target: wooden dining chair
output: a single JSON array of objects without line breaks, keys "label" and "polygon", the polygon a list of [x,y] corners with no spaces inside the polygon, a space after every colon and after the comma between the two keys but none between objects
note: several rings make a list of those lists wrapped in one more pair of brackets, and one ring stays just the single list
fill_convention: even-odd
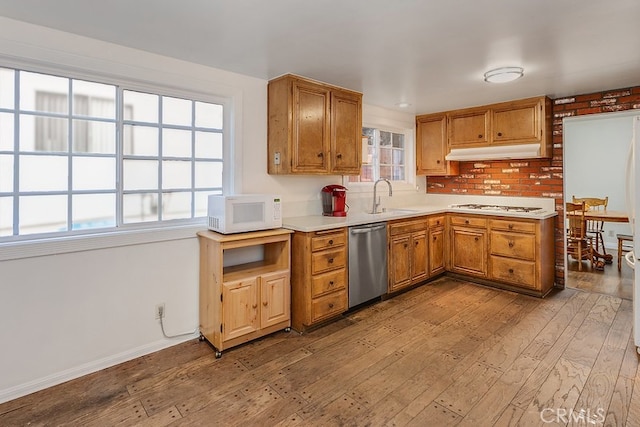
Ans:
[{"label": "wooden dining chair", "polygon": [[[602,253],[607,254],[604,242],[604,221],[590,220],[586,220],[586,235],[594,238],[595,242],[595,250],[599,252],[601,244],[602,248]],[[604,198],[590,198],[592,197],[578,198],[572,195],[572,203],[580,203],[584,202],[587,210],[592,210],[605,211],[608,203],[608,195]]]},{"label": "wooden dining chair", "polygon": [[585,202],[577,203],[565,202],[565,211],[568,222],[567,235],[567,256],[571,255],[573,258],[577,259],[579,263],[578,268],[582,272],[582,260],[589,260],[591,268],[593,268],[593,257],[592,253],[593,247],[593,237],[586,235],[585,220],[584,213],[586,209]]}]

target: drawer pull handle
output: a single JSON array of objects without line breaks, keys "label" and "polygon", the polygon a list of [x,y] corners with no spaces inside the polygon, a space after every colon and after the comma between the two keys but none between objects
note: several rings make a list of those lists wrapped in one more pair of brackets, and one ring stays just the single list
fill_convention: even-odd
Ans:
[{"label": "drawer pull handle", "polygon": [[440,220],[437,220],[436,223],[436,225],[440,225]]},{"label": "drawer pull handle", "polygon": [[512,248],[514,247],[514,243],[513,241],[509,241],[508,245],[511,249]]},{"label": "drawer pull handle", "polygon": [[328,261],[328,263],[332,264],[334,261],[333,257],[332,259],[331,257]]},{"label": "drawer pull handle", "polygon": [[329,284],[329,286],[333,286],[334,285],[334,281],[330,281]]},{"label": "drawer pull handle", "polygon": [[513,229],[514,225],[513,224],[509,224],[508,227],[509,229]]},{"label": "drawer pull handle", "polygon": [[256,309],[257,308],[257,304],[255,304],[251,306],[253,307],[251,308]]},{"label": "drawer pull handle", "polygon": [[263,301],[263,306],[267,307],[268,306],[268,302],[266,300],[264,303]]},{"label": "drawer pull handle", "polygon": [[467,220],[469,219],[465,220],[465,224],[469,224],[469,220]]},{"label": "drawer pull handle", "polygon": [[328,307],[331,309],[335,306],[334,305],[333,303],[329,303]]},{"label": "drawer pull handle", "polygon": [[513,272],[515,271],[511,268],[507,271],[511,274],[515,273]]},{"label": "drawer pull handle", "polygon": [[334,245],[332,244],[334,243],[332,239],[328,241],[329,246],[330,245]]}]

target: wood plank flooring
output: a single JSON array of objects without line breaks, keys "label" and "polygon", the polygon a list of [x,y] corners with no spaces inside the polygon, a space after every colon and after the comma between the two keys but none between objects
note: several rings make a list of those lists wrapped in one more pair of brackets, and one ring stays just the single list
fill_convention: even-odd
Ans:
[{"label": "wood plank flooring", "polygon": [[607,251],[613,255],[613,264],[605,265],[604,271],[599,271],[591,268],[587,261],[583,261],[583,270],[578,272],[578,262],[572,258],[568,258],[567,267],[566,287],[580,289],[593,292],[610,295],[631,300],[633,293],[633,271],[622,259],[621,271],[617,271],[617,251],[612,249]]},{"label": "wood plank flooring", "polygon": [[640,377],[638,355],[632,341],[632,305],[628,299],[573,289],[555,291],[543,300],[446,277],[352,313],[335,322],[305,334],[279,332],[246,345],[227,350],[219,360],[209,345],[195,340],[0,405],[0,426],[200,426],[204,425],[241,426],[492,426],[575,425],[640,426]]}]

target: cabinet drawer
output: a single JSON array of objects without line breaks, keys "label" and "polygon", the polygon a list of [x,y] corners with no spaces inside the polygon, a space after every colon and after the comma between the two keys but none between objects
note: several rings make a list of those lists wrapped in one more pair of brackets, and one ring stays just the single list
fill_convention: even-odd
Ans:
[{"label": "cabinet drawer", "polygon": [[418,220],[405,221],[395,222],[390,222],[388,226],[389,234],[393,236],[394,235],[409,233],[416,231],[426,230],[427,224],[425,218],[422,218]]},{"label": "cabinet drawer", "polygon": [[529,233],[535,233],[536,229],[536,223],[518,221],[497,219],[490,220],[490,225],[492,229],[497,229],[501,230],[518,232]]},{"label": "cabinet drawer", "polygon": [[346,265],[346,252],[344,248],[338,248],[338,249],[312,253],[311,268],[312,274],[322,273],[323,272],[340,268],[344,268]]},{"label": "cabinet drawer", "polygon": [[347,296],[346,291],[341,291],[339,292],[335,292],[312,300],[311,313],[311,321],[314,323],[321,320],[341,313],[347,310]]},{"label": "cabinet drawer", "polygon": [[468,216],[450,215],[450,221],[451,225],[458,225],[476,227],[487,227],[487,219],[475,216]]},{"label": "cabinet drawer", "polygon": [[435,217],[429,217],[428,220],[428,227],[431,228],[444,226],[445,222],[445,217],[443,216],[437,216]]},{"label": "cabinet drawer", "polygon": [[311,291],[312,299],[328,293],[346,288],[346,269],[342,269],[326,273],[312,277],[311,284]]},{"label": "cabinet drawer", "polygon": [[339,246],[344,246],[346,242],[346,236],[344,232],[338,232],[340,233],[335,233],[318,236],[311,238],[311,248],[313,252]]},{"label": "cabinet drawer", "polygon": [[490,234],[490,246],[492,255],[499,255],[526,260],[535,261],[535,252],[536,242],[535,235],[497,231],[492,230]]},{"label": "cabinet drawer", "polygon": [[533,289],[537,289],[536,282],[536,272],[535,263],[530,261],[525,261],[495,256],[491,256],[490,259],[491,264],[490,269],[490,278],[510,283],[517,286]]}]

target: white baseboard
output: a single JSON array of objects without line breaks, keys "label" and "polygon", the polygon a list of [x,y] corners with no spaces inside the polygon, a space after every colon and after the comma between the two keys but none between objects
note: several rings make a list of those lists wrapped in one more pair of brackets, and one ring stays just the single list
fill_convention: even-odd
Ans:
[{"label": "white baseboard", "polygon": [[198,332],[190,336],[182,337],[179,339],[165,339],[152,343],[118,354],[94,361],[63,371],[0,391],[0,404],[35,392],[36,392],[91,373],[164,349],[198,337]]}]

